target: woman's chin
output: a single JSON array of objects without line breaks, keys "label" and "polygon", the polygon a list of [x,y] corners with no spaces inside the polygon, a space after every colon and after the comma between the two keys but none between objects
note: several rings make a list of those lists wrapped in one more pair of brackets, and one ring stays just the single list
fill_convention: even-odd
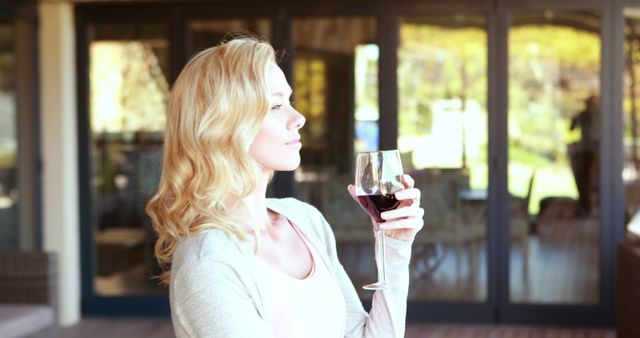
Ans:
[{"label": "woman's chin", "polygon": [[294,171],[299,168],[299,163],[297,163],[297,164],[289,166],[285,166],[280,169],[277,169],[277,171],[283,171],[285,172],[290,171]]},{"label": "woman's chin", "polygon": [[291,156],[290,154],[286,154],[290,156],[283,156],[279,158],[268,158],[261,161],[260,159],[256,159],[256,161],[264,171],[293,171],[297,169],[300,165],[301,161],[300,154],[295,154],[298,156]]},{"label": "woman's chin", "polygon": [[268,171],[284,172],[297,170],[296,169],[300,166],[300,161],[285,162],[281,161],[277,163],[271,163],[268,165],[262,165],[263,170]]},{"label": "woman's chin", "polygon": [[293,160],[281,163],[280,164],[277,169],[274,170],[278,171],[293,171],[297,169],[300,165],[300,159],[298,156],[297,160]]}]

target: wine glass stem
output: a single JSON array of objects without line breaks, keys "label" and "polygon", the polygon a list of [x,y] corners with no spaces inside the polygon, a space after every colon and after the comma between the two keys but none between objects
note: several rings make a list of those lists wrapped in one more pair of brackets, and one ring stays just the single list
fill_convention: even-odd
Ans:
[{"label": "wine glass stem", "polygon": [[386,282],[386,269],[385,264],[386,260],[385,253],[385,236],[384,229],[380,229],[380,241],[381,263],[381,268],[380,266],[381,272],[381,277],[379,281],[383,286]]}]

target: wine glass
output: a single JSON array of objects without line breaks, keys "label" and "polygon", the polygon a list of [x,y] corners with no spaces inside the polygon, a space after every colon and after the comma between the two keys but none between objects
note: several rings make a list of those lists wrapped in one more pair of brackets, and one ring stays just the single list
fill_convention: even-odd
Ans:
[{"label": "wine glass", "polygon": [[[394,194],[398,191],[404,188],[401,179],[403,172],[399,150],[387,150],[385,151],[361,152],[357,154],[355,170],[355,187],[357,199],[362,208],[376,221],[380,224],[384,222],[380,215],[382,212],[395,209],[401,203],[396,198]],[[389,286],[386,281],[385,256],[385,239],[384,230],[378,229],[375,234],[376,254],[376,258],[380,255],[378,272],[378,282],[363,286],[364,289],[371,290],[380,290]]]}]

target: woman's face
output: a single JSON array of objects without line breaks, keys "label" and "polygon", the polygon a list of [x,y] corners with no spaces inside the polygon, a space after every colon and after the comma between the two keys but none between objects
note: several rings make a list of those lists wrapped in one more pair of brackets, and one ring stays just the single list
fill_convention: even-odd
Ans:
[{"label": "woman's face", "polygon": [[290,99],[292,91],[282,71],[273,61],[269,66],[267,72],[267,82],[268,86],[270,109],[249,150],[252,157],[266,170],[285,171],[295,170],[300,164],[300,152],[301,147],[299,129],[305,124],[305,117],[291,106]]}]

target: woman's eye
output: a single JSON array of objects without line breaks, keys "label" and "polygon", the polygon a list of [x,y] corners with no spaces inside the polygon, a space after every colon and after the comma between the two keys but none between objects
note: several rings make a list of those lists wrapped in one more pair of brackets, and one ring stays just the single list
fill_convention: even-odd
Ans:
[{"label": "woman's eye", "polygon": [[275,105],[270,108],[273,110],[277,110],[281,109],[283,105],[281,104],[277,105]]}]

